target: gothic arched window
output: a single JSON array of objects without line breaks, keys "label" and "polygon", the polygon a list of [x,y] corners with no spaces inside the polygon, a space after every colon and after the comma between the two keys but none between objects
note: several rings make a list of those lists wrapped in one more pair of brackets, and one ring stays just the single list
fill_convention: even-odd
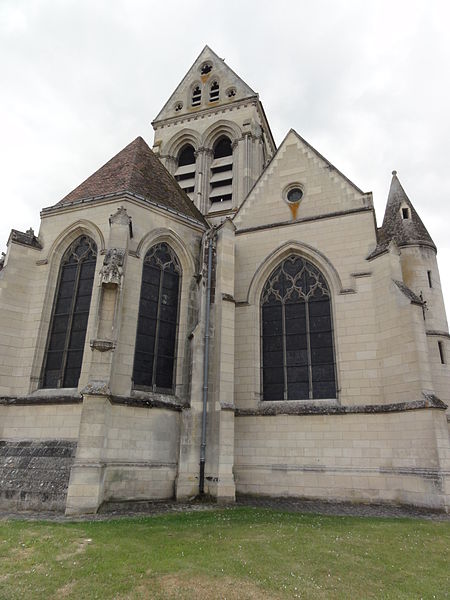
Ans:
[{"label": "gothic arched window", "polygon": [[90,237],[83,235],[74,241],[64,254],[61,264],[58,284],[54,304],[51,324],[44,364],[42,386],[46,388],[68,388],[77,387],[81,370],[93,283],[95,272],[97,252],[96,244]]},{"label": "gothic arched window", "polygon": [[324,278],[318,268],[300,256],[290,255],[272,273],[264,286],[261,298],[262,340],[262,387],[264,400],[299,400],[336,398],[336,382],[330,298],[330,291]]},{"label": "gothic arched window", "polygon": [[133,373],[134,387],[149,388],[155,391],[172,391],[175,365],[175,356],[181,269],[177,256],[168,244],[162,242],[150,248],[145,257],[143,269]]}]

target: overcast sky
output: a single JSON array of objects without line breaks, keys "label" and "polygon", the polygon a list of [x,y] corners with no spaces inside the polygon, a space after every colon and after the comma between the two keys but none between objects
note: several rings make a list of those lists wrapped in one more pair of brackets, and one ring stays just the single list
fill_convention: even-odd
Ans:
[{"label": "overcast sky", "polygon": [[10,229],[39,229],[39,209],[57,202],[138,135],[153,145],[152,121],[206,43],[212,47],[261,97],[277,144],[292,127],[364,191],[373,191],[379,225],[382,219],[392,170],[397,169],[399,178],[438,247],[438,259],[448,310],[450,306],[450,82],[449,1],[320,0],[268,1],[225,0],[156,2],[147,0],[0,0],[0,159],[1,193],[0,250],[5,250]]}]

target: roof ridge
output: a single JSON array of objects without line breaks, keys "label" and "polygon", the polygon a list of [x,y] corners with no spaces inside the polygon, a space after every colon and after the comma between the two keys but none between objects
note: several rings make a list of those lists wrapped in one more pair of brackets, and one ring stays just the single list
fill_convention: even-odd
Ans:
[{"label": "roof ridge", "polygon": [[128,180],[127,182],[130,187],[132,187],[133,179],[136,174],[136,169],[138,169],[137,161],[138,153],[141,149],[139,146],[143,143],[144,145],[142,149],[145,151],[146,147],[150,149],[143,138],[141,136],[137,136],[131,144],[134,145],[133,154],[132,158],[130,162],[130,170]]},{"label": "roof ridge", "polygon": [[170,174],[142,137],[138,136],[61,200],[54,207],[65,206],[82,199],[86,200],[105,195],[129,192],[166,207],[191,218],[208,227],[208,225],[204,217]]}]

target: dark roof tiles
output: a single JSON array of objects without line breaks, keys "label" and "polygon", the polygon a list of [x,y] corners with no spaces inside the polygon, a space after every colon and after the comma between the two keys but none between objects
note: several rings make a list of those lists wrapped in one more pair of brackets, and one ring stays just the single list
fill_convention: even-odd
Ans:
[{"label": "dark roof tiles", "polygon": [[[384,217],[380,233],[380,242],[387,242],[394,239],[399,246],[414,244],[423,244],[435,248],[435,244],[416,211],[399,181],[396,171],[393,171],[393,175],[389,193]],[[401,208],[409,209],[408,216],[404,219]]]},{"label": "dark roof tiles", "polygon": [[94,197],[124,192],[132,193],[196,220],[203,224],[207,225],[203,216],[165,168],[143,139],[141,136],[137,138],[77,187],[56,204],[56,208],[82,199],[87,200]]},{"label": "dark roof tiles", "polygon": [[[377,247],[368,255],[367,260],[370,260],[388,251],[391,242],[394,241],[398,247],[412,245],[421,245],[431,247],[436,251],[436,247],[431,237],[412,204],[402,186],[397,176],[397,172],[393,170],[392,175],[393,175],[390,188],[383,222],[381,227],[377,229]],[[408,214],[404,217],[402,213],[402,208],[408,209]]]}]

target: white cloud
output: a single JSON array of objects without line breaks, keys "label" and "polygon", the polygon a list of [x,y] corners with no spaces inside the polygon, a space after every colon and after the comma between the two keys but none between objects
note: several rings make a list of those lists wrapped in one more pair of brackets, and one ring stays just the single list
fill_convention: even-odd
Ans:
[{"label": "white cloud", "polygon": [[25,230],[31,225],[38,229],[40,208],[55,203],[139,134],[152,143],[151,122],[206,42],[260,94],[278,143],[292,126],[363,190],[373,192],[379,222],[382,216],[392,169],[397,169],[402,183],[439,248],[441,275],[446,295],[450,303],[450,238],[446,232],[450,217],[449,201],[450,89],[448,74],[450,48],[447,30],[450,14],[447,2],[400,1],[318,0],[313,3],[306,1],[203,1],[160,3],[137,0],[2,0],[0,7],[1,136],[2,216],[0,223],[0,247],[5,244],[11,228]]}]

